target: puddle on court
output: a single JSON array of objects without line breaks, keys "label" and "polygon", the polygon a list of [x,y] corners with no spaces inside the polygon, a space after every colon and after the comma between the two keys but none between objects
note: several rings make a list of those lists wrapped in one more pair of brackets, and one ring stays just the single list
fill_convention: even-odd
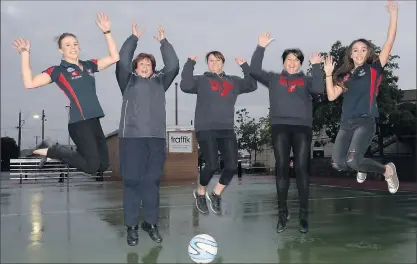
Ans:
[{"label": "puddle on court", "polygon": [[346,244],[347,247],[352,248],[364,249],[368,249],[377,250],[382,248],[376,244],[366,242],[362,241],[358,243],[352,243]]}]

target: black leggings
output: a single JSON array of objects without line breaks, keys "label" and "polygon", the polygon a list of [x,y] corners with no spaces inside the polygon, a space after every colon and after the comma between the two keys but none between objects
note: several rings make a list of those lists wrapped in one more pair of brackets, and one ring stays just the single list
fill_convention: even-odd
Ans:
[{"label": "black leggings", "polygon": [[68,124],[68,128],[70,136],[76,146],[76,151],[71,150],[69,146],[65,146],[57,144],[48,148],[47,157],[60,160],[72,167],[89,174],[95,174],[98,172],[103,172],[107,170],[109,166],[109,155],[106,140],[99,119],[88,119],[90,120],[85,120],[74,123]]},{"label": "black leggings", "polygon": [[208,185],[212,177],[218,168],[218,150],[222,154],[224,162],[224,168],[218,183],[224,185],[228,185],[232,179],[237,169],[237,159],[238,153],[237,140],[233,130],[231,131],[227,130],[221,131],[212,130],[214,131],[205,131],[197,132],[198,143],[200,147],[205,165],[200,174],[200,185],[204,186]]},{"label": "black leggings", "polygon": [[289,159],[291,147],[292,147],[294,156],[294,163],[296,175],[296,179],[300,201],[300,209],[308,210],[309,184],[309,163],[312,138],[312,131],[311,127],[294,125],[272,125],[272,135],[275,159],[276,159],[276,186],[278,197],[278,206],[280,212],[284,212],[287,208],[287,200],[289,187],[290,183],[289,174],[290,159]]}]

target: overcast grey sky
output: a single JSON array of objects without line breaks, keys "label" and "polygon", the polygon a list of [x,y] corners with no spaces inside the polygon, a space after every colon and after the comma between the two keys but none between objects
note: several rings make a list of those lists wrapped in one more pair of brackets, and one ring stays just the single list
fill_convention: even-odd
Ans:
[{"label": "overcast grey sky", "polygon": [[[249,60],[257,44],[257,37],[264,31],[271,31],[275,41],[268,47],[264,61],[264,67],[269,70],[282,71],[280,56],[285,48],[300,47],[307,57],[313,52],[328,52],[333,43],[339,39],[345,46],[358,37],[370,38],[379,46],[383,45],[388,30],[389,15],[385,8],[386,1],[258,1],[177,1],[128,2],[118,1],[1,1],[1,135],[17,138],[18,113],[20,109],[25,122],[22,135],[22,147],[33,147],[36,136],[41,136],[41,121],[31,118],[35,114],[40,114],[43,108],[47,116],[45,127],[46,137],[66,144],[68,138],[66,105],[69,101],[55,83],[38,89],[28,90],[23,88],[19,56],[12,46],[13,40],[19,36],[31,40],[31,65],[34,75],[50,66],[59,64],[61,57],[53,38],[63,32],[74,32],[80,41],[82,59],[99,58],[107,54],[107,46],[102,33],[95,23],[97,11],[108,13],[112,23],[112,33],[119,48],[131,32],[131,21],[136,20],[146,31],[140,41],[136,52],[150,52],[156,55],[158,69],[162,67],[159,43],[152,38],[156,33],[158,24],[165,25],[166,38],[173,44],[180,59],[181,70],[188,56],[197,55],[196,73],[203,73],[207,68],[203,59],[206,52],[215,49],[222,51],[226,57],[225,72],[242,76],[240,69],[233,59],[239,55]],[[397,71],[400,89],[416,89],[416,1],[400,1],[398,31],[393,53],[400,56],[399,64],[401,69]],[[122,98],[114,75],[115,65],[96,75],[97,92],[106,116],[102,120],[104,132],[109,133],[118,128]],[[255,118],[266,115],[269,104],[267,90],[260,84],[257,92],[238,97],[236,109],[246,107]],[[194,116],[196,96],[184,94],[179,89],[179,125],[189,125]],[[174,125],[174,83],[166,94],[167,124]],[[303,70],[309,65],[306,59]],[[180,83],[180,73],[175,81]]]}]

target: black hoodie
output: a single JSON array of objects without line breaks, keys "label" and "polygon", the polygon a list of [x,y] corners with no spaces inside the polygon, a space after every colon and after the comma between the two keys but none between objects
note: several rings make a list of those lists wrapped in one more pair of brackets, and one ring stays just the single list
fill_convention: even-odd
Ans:
[{"label": "black hoodie", "polygon": [[325,87],[323,71],[321,69],[320,64],[312,64],[312,76],[306,76],[302,71],[295,74],[290,74],[284,70],[279,74],[262,70],[262,64],[265,48],[258,45],[253,55],[253,59],[250,67],[252,76],[258,81],[269,88],[270,112],[271,124],[280,124],[299,125],[312,127],[312,98],[311,94],[320,94],[324,92]]},{"label": "black hoodie", "polygon": [[181,75],[181,79],[180,87],[183,92],[191,94],[197,94],[197,99],[195,113],[195,131],[214,130],[234,130],[234,120],[235,104],[238,94],[254,92],[257,88],[257,82],[249,73],[249,66],[246,62],[241,65],[244,74],[244,78],[236,76],[228,75],[224,73],[218,74],[206,72],[202,75],[193,75],[194,67],[196,63],[194,60],[188,59],[185,64]]}]

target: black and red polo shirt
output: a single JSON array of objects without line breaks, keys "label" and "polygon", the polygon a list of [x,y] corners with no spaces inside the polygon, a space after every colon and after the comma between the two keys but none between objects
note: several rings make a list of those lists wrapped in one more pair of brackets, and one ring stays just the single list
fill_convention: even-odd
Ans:
[{"label": "black and red polo shirt", "polygon": [[349,74],[345,77],[344,84],[348,90],[343,94],[342,121],[352,118],[363,116],[371,116],[377,118],[380,116],[376,99],[378,94],[378,90],[382,79],[382,74],[383,68],[379,59],[377,59],[371,64],[365,64],[355,69],[353,73]]},{"label": "black and red polo shirt", "polygon": [[92,59],[85,61],[80,60],[79,62],[82,66],[82,70],[76,65],[63,60],[59,66],[53,66],[43,71],[51,76],[52,82],[55,82],[60,89],[66,94],[70,101],[70,118],[69,123],[73,123],[84,120],[104,117],[104,113],[97,96],[94,73],[98,71],[97,60]]}]

